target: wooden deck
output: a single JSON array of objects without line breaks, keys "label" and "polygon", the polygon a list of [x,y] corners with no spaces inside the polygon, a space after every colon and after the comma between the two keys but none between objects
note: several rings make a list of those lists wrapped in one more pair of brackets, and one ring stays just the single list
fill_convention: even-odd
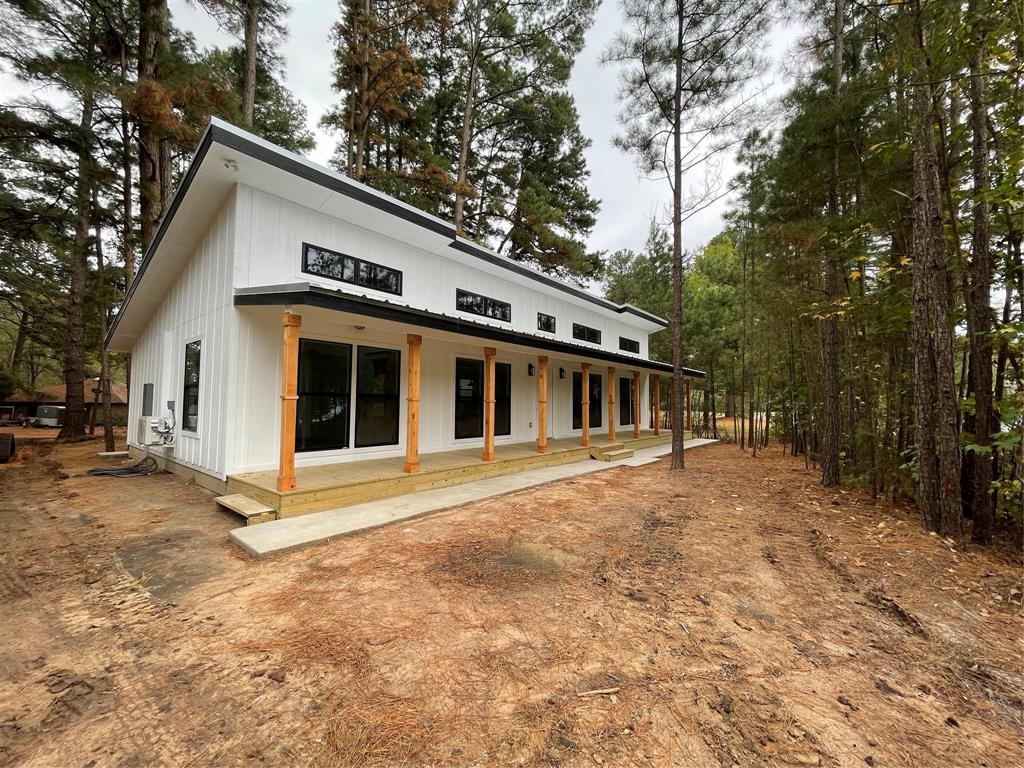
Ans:
[{"label": "wooden deck", "polygon": [[[279,517],[288,517],[497,476],[537,468],[591,459],[590,450],[581,446],[578,438],[549,439],[549,453],[537,454],[534,441],[496,446],[497,460],[483,462],[480,448],[420,454],[420,472],[408,474],[403,471],[404,457],[363,460],[296,468],[296,490],[282,492],[276,490],[276,470],[228,476],[227,494],[241,493],[278,510]],[[639,439],[616,439],[628,448],[642,448],[671,443],[671,433],[666,430],[656,437],[651,430],[643,430]],[[607,435],[602,435],[591,443],[597,447],[605,443]]]}]

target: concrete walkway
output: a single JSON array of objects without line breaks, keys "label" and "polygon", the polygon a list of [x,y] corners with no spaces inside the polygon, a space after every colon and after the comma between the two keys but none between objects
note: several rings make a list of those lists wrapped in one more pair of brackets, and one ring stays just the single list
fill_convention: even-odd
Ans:
[{"label": "concrete walkway", "polygon": [[[671,446],[663,445],[637,451],[633,457],[617,462],[589,460],[531,470],[395,497],[239,528],[230,532],[230,539],[253,557],[264,557],[326,542],[343,535],[434,512],[564,479],[625,466],[637,467],[652,463],[671,453]],[[685,450],[715,442],[715,440],[695,438],[685,441]]]}]

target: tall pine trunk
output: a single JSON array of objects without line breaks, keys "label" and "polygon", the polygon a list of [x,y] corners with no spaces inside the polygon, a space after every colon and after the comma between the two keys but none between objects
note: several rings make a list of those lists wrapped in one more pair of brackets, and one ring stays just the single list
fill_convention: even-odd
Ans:
[{"label": "tall pine trunk", "polygon": [[986,118],[987,108],[983,67],[986,45],[985,17],[987,4],[979,0],[970,3],[973,48],[970,63],[969,89],[972,141],[973,218],[971,254],[966,283],[968,290],[965,299],[969,330],[970,371],[975,402],[974,422],[976,433],[973,441],[982,447],[973,458],[972,499],[973,524],[972,539],[977,543],[988,544],[992,542],[994,515],[991,492],[992,472],[991,432],[992,414],[992,357],[990,293],[991,289],[992,261],[989,249],[990,206],[987,198],[990,182]]},{"label": "tall pine trunk", "polygon": [[840,481],[840,444],[841,438],[838,361],[838,319],[834,303],[840,292],[840,266],[838,237],[834,234],[838,224],[839,208],[839,190],[840,101],[843,70],[844,19],[844,0],[834,0],[833,35],[834,40],[832,69],[833,141],[828,196],[829,229],[833,234],[825,248],[825,269],[824,282],[827,314],[820,322],[819,328],[822,353],[822,377],[824,402],[821,464],[823,486],[836,486]]},{"label": "tall pine trunk", "polygon": [[[143,250],[147,250],[153,239],[164,209],[164,171],[162,164],[164,153],[162,149],[161,134],[152,115],[141,115],[138,121],[138,131],[140,207],[140,230]],[[166,38],[168,11],[166,0],[139,0],[139,28],[138,79],[140,87],[157,88],[159,59]]]},{"label": "tall pine trunk", "polygon": [[244,63],[242,108],[244,121],[251,126],[253,121],[257,67],[258,39],[260,8],[261,4],[260,0],[247,0],[245,8],[244,53],[245,59]]},{"label": "tall pine trunk", "polygon": [[[672,106],[673,169],[671,174],[673,197],[672,222],[673,253],[672,262],[672,386],[676,403],[684,402],[682,303],[682,148],[681,142],[682,120],[682,95],[683,17],[682,10],[677,8],[674,92]],[[683,409],[677,407],[672,414],[672,442],[671,469],[675,471],[682,470],[685,464],[684,456]]]}]

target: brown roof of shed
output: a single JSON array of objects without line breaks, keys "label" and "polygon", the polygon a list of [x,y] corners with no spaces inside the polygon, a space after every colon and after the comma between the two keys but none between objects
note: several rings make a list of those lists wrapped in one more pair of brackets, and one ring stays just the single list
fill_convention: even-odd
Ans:
[{"label": "brown roof of shed", "polygon": [[[8,398],[8,402],[64,403],[66,399],[65,384],[59,384],[39,390],[30,394],[21,392],[13,394]],[[126,384],[111,380],[111,404],[127,404],[128,396]],[[98,387],[99,378],[95,377],[84,379],[85,399],[87,403],[95,399],[94,389]]]}]

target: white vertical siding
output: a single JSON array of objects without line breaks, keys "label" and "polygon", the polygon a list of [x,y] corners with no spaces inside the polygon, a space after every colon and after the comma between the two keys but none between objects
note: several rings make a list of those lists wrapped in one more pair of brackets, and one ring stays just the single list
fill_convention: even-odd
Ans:
[{"label": "white vertical siding", "polygon": [[[234,378],[230,365],[230,351],[234,329],[233,286],[233,260],[235,225],[235,202],[231,193],[198,247],[166,294],[132,351],[131,391],[135,394],[129,404],[129,442],[136,447],[136,428],[141,412],[143,384],[154,383],[154,416],[169,415],[165,404],[172,399],[176,405],[177,424],[173,447],[154,449],[177,461],[220,477],[225,477],[227,449],[230,441],[227,427],[231,416],[232,400],[229,396]],[[201,350],[198,430],[195,434],[181,431],[185,344],[195,339],[201,339]]]}]

